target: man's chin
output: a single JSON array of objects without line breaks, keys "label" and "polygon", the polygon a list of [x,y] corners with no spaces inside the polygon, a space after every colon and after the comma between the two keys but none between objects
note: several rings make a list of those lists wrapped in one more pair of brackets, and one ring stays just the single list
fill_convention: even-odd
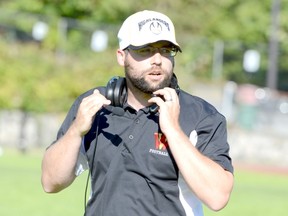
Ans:
[{"label": "man's chin", "polygon": [[146,79],[132,79],[130,78],[132,84],[141,91],[148,94],[151,94],[157,90],[162,89],[165,87],[169,87],[171,81],[166,79],[162,80],[152,81],[154,80]]},{"label": "man's chin", "polygon": [[150,86],[150,87],[145,89],[145,93],[150,94],[151,94],[156,91],[160,89],[162,89],[169,86],[164,85],[156,85],[154,86]]},{"label": "man's chin", "polygon": [[169,81],[171,80],[162,80],[158,82],[154,82],[150,83],[150,87],[152,91],[153,89],[153,92],[157,90],[162,89],[166,87],[169,87],[171,82]]}]

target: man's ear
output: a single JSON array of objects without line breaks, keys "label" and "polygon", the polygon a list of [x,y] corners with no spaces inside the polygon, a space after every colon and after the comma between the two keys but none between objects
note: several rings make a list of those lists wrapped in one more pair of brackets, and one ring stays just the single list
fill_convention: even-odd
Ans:
[{"label": "man's ear", "polygon": [[124,66],[125,58],[125,51],[121,50],[122,49],[117,49],[117,54],[116,52],[118,64],[121,66]]}]

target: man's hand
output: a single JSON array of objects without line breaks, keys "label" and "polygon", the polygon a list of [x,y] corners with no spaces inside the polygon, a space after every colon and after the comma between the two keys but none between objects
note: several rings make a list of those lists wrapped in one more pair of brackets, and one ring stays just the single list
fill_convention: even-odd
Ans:
[{"label": "man's hand", "polygon": [[180,108],[178,96],[175,90],[171,88],[166,87],[163,89],[158,90],[152,93],[160,96],[158,97],[153,97],[147,102],[151,103],[155,103],[159,106],[160,120],[160,124],[161,130],[164,134],[168,134],[168,133],[173,131],[175,127],[179,127],[179,123],[178,119],[179,119]]},{"label": "man's hand", "polygon": [[43,188],[46,192],[50,193],[54,193],[62,190],[70,185],[74,180],[76,176],[75,173],[75,168],[80,148],[82,137],[90,130],[91,126],[96,114],[99,110],[103,106],[109,105],[111,102],[104,97],[97,89],[92,94],[82,100],[81,104],[79,106],[78,111],[76,117],[74,121],[64,136],[55,143],[48,148],[44,155],[42,163],[42,175],[41,179]]},{"label": "man's hand", "polygon": [[72,125],[73,128],[74,126],[75,131],[78,131],[80,136],[84,136],[90,129],[96,113],[104,106],[108,105],[112,102],[111,101],[107,99],[96,89],[93,93],[87,97],[83,99],[80,105],[75,119]]}]

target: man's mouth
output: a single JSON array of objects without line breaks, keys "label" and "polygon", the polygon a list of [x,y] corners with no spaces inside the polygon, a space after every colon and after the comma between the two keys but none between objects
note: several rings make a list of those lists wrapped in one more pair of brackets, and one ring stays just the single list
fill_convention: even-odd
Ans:
[{"label": "man's mouth", "polygon": [[162,72],[160,71],[153,71],[148,74],[151,75],[157,76],[162,75]]},{"label": "man's mouth", "polygon": [[161,75],[161,73],[150,73],[149,75],[157,76]]}]

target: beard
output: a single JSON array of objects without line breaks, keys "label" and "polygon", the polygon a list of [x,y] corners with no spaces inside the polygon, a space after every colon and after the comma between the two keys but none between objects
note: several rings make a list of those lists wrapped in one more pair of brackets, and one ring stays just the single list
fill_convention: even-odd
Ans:
[{"label": "beard", "polygon": [[[155,91],[161,89],[165,87],[169,87],[171,85],[171,81],[173,73],[173,70],[172,73],[170,73],[168,71],[164,71],[165,76],[163,80],[162,81],[158,83],[154,83],[150,82],[145,79],[145,74],[147,74],[153,69],[145,70],[141,71],[140,76],[134,75],[135,73],[132,67],[127,64],[125,66],[125,75],[127,80],[137,89],[147,94],[151,94]],[[138,71],[137,74],[139,73]]]}]

